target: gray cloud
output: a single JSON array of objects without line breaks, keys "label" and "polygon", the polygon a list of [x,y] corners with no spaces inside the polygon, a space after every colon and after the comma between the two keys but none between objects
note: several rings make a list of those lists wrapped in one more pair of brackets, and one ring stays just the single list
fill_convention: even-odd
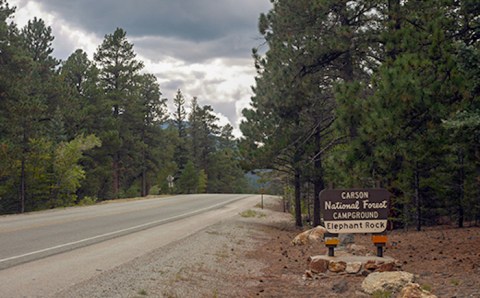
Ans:
[{"label": "gray cloud", "polygon": [[[127,31],[127,37],[135,43],[136,50],[153,61],[164,55],[191,62],[207,60],[213,57],[249,57],[252,48],[258,45],[257,21],[260,12],[267,11],[271,6],[269,0],[157,0],[83,0],[79,1],[71,0],[44,0],[37,1],[43,10],[63,20],[72,26],[88,32],[94,33],[101,39],[107,34],[112,33],[118,26]],[[25,0],[20,1],[25,4]]]},{"label": "gray cloud", "polygon": [[143,36],[147,35],[171,37],[199,42],[217,39],[236,32],[251,32],[256,26],[259,11],[266,11],[271,5],[268,0],[174,0],[161,1],[157,0],[84,0],[80,1],[52,0],[42,0],[39,4],[47,11],[55,15],[64,17],[70,23],[87,31],[103,35],[112,31],[117,27],[121,27],[134,36]]},{"label": "gray cloud", "polygon": [[252,33],[242,33],[240,34],[232,34],[213,40],[201,42],[157,36],[130,37],[129,39],[134,43],[136,51],[155,62],[159,61],[166,57],[173,57],[188,62],[201,62],[209,59],[222,57],[229,58],[241,57],[246,58],[251,55],[251,49],[257,45],[258,41]]}]

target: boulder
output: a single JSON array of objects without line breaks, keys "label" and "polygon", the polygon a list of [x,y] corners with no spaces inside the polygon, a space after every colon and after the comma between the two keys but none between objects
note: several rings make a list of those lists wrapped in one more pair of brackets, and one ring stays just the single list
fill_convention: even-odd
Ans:
[{"label": "boulder", "polygon": [[419,284],[417,283],[407,283],[403,288],[400,293],[397,297],[400,298],[436,298],[438,297],[425,290],[421,288]]},{"label": "boulder", "polygon": [[317,227],[311,229],[303,232],[299,234],[292,240],[292,244],[295,245],[305,245],[309,243],[315,242],[319,242],[323,241],[323,237],[326,232],[325,228],[321,226],[317,226]]},{"label": "boulder", "polygon": [[377,291],[385,292],[388,291],[394,293],[398,293],[406,284],[414,282],[414,274],[402,271],[396,271],[394,272],[375,272],[370,274],[366,277],[362,283],[362,290],[368,294],[372,294]]}]

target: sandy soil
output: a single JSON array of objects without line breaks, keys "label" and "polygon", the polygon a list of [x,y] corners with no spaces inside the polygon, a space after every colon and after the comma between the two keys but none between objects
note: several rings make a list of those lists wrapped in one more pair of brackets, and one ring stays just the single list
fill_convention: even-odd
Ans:
[{"label": "sandy soil", "polygon": [[[194,235],[159,249],[107,272],[101,272],[97,278],[75,285],[55,295],[58,297],[370,297],[360,292],[363,276],[329,274],[306,280],[302,277],[307,267],[307,258],[312,255],[325,254],[327,250],[321,242],[304,246],[291,246],[291,239],[302,230],[295,228],[291,216],[282,212],[275,197],[266,197],[265,209],[251,208],[249,213],[243,213],[199,232]],[[448,227],[439,227],[420,232],[392,231],[389,235],[390,244],[384,255],[392,256],[403,263],[403,270],[416,274],[418,283],[439,297],[480,297],[480,228],[474,227],[459,229]],[[371,253],[375,253],[375,247],[370,244],[370,235],[355,235],[355,243],[371,248]]]}]

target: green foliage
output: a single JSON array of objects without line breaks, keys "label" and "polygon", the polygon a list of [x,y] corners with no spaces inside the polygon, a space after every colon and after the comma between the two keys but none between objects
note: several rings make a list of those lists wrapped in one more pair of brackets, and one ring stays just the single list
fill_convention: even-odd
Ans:
[{"label": "green foliage", "polygon": [[177,190],[181,193],[185,193],[189,194],[196,193],[198,189],[198,184],[199,180],[198,178],[198,174],[192,161],[189,161],[182,172],[177,184]]},{"label": "green foliage", "polygon": [[149,191],[149,195],[159,195],[161,192],[161,188],[157,185],[153,185],[150,189]]},{"label": "green foliage", "polygon": [[77,204],[79,206],[87,206],[96,204],[98,200],[98,198],[94,197],[85,196],[85,197],[79,200]]},{"label": "green foliage", "polygon": [[77,189],[81,187],[81,182],[85,177],[85,172],[81,166],[78,163],[82,156],[82,153],[95,147],[101,146],[101,140],[94,135],[85,136],[81,135],[71,141],[60,143],[55,150],[53,164],[53,171],[55,182],[54,186],[52,190],[55,195],[55,202],[61,202],[61,206],[69,206],[74,204],[77,198],[76,193]]},{"label": "green foliage", "polygon": [[205,193],[207,189],[207,185],[208,179],[207,175],[204,170],[203,169],[199,171],[198,176],[198,182],[197,193]]}]

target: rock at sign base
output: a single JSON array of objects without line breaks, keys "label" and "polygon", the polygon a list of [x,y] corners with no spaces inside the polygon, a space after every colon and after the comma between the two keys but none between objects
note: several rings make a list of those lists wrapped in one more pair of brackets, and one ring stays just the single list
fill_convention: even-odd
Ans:
[{"label": "rock at sign base", "polygon": [[350,274],[356,274],[361,271],[362,266],[362,262],[348,262],[346,267],[345,272],[349,273]]},{"label": "rock at sign base", "polygon": [[375,261],[367,261],[364,266],[365,269],[373,271],[377,269],[378,267],[378,266]]},{"label": "rock at sign base", "polygon": [[379,272],[394,271],[395,267],[395,263],[391,262],[386,263],[382,264],[378,267],[377,271],[378,270]]},{"label": "rock at sign base", "polygon": [[375,272],[370,274],[366,277],[362,283],[362,290],[368,294],[372,294],[376,291],[383,291],[381,292],[389,291],[397,293],[403,288],[406,284],[414,282],[414,274],[402,271],[397,271],[395,272]]},{"label": "rock at sign base", "polygon": [[414,298],[412,297],[419,298],[436,298],[438,297],[425,290],[421,289],[420,285],[417,283],[408,283],[402,290],[398,296],[398,298]]},{"label": "rock at sign base", "polygon": [[330,261],[329,265],[328,266],[329,271],[337,273],[340,272],[344,272],[346,268],[347,265],[346,262],[342,261]]},{"label": "rock at sign base", "polygon": [[329,266],[329,261],[324,259],[314,257],[310,257],[309,260],[310,260],[309,265],[310,270],[315,273],[323,273],[327,271]]}]

